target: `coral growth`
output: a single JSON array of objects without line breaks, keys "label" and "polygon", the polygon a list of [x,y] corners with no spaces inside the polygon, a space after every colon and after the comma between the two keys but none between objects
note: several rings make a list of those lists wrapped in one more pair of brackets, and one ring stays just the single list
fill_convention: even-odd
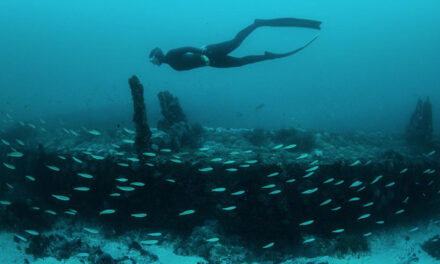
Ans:
[{"label": "coral growth", "polygon": [[133,120],[135,124],[136,128],[136,136],[135,141],[136,151],[139,157],[142,157],[142,153],[146,151],[149,147],[150,142],[151,132],[147,123],[146,109],[144,101],[144,94],[143,96],[144,89],[138,78],[136,76],[132,76],[129,80],[129,83],[132,95],[134,109],[134,113]]},{"label": "coral growth", "polygon": [[407,128],[406,135],[408,142],[412,145],[416,147],[426,147],[432,144],[433,134],[433,129],[432,106],[428,97],[424,102],[420,98],[417,103],[416,108],[412,115],[409,123]]},{"label": "coral growth", "polygon": [[167,132],[171,137],[171,142],[168,143],[172,149],[178,150],[183,147],[187,147],[194,148],[199,145],[199,140],[203,132],[203,128],[200,124],[190,125],[187,120],[186,116],[183,111],[180,105],[178,98],[174,96],[168,91],[163,91],[158,93],[163,119],[158,121],[157,127],[161,130]]}]

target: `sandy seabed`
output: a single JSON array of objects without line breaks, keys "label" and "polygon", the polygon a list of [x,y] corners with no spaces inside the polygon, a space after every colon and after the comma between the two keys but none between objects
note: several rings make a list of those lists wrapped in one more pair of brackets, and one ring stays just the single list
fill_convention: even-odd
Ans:
[{"label": "sandy seabed", "polygon": [[[348,254],[339,257],[331,256],[322,256],[314,258],[297,258],[286,260],[282,264],[380,264],[407,264],[416,263],[429,264],[440,263],[440,260],[434,258],[422,249],[422,244],[436,235],[440,234],[440,225],[432,221],[420,223],[417,231],[411,231],[415,226],[401,226],[382,230],[375,233],[367,239],[371,250],[365,253],[355,254]],[[109,255],[116,259],[127,256],[136,263],[171,264],[189,264],[208,263],[210,262],[198,256],[183,256],[175,254],[173,244],[164,242],[160,245],[142,246],[148,253],[157,257],[157,260],[152,260],[144,257],[137,251],[128,248],[125,242],[119,239],[115,241],[107,238],[100,234],[88,234],[83,232],[72,234],[76,237],[81,235],[81,239],[91,245],[98,246]],[[25,254],[25,248],[29,245],[25,242],[14,239],[15,234],[7,231],[0,232],[0,263],[12,263],[55,264],[62,263],[67,264],[94,263],[83,257],[73,256],[67,259],[59,260],[53,257],[35,258],[31,255]],[[248,262],[251,263],[261,263],[268,264],[277,262],[266,260],[262,262]],[[128,262],[120,261],[117,263],[133,263],[132,261]],[[56,232],[59,233],[63,230],[57,229]]]}]

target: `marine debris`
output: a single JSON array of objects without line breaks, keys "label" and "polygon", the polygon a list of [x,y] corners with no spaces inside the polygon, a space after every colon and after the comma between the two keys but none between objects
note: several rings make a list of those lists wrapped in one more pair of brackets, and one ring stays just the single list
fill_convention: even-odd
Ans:
[{"label": "marine debris", "polygon": [[149,127],[147,122],[146,109],[144,99],[144,89],[138,78],[136,76],[132,76],[129,80],[129,84],[131,91],[133,101],[134,113],[133,120],[135,124],[136,130],[135,144],[138,157],[142,157],[142,153],[148,151],[150,144],[150,138],[152,134]]},{"label": "marine debris", "polygon": [[409,144],[416,147],[420,147],[424,148],[428,147],[432,144],[433,134],[433,124],[432,105],[428,97],[424,102],[420,98],[417,103],[416,107],[410,119],[406,132],[407,139]]}]

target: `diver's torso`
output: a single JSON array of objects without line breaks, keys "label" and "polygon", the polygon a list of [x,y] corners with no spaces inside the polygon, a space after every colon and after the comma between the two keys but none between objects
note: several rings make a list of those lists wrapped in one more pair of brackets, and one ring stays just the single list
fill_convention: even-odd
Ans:
[{"label": "diver's torso", "polygon": [[174,69],[179,71],[188,70],[195,68],[206,66],[206,62],[202,57],[201,55],[197,54],[190,53],[186,53],[182,55],[171,55],[167,54],[166,57],[166,63],[167,63]]}]

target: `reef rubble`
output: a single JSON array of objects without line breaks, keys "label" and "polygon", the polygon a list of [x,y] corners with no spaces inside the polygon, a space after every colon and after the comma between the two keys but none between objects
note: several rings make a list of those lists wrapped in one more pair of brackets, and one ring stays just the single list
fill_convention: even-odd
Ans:
[{"label": "reef rubble", "polygon": [[[180,241],[177,252],[188,255],[196,248],[201,249],[196,253],[207,259],[215,253],[208,245],[217,238],[225,243],[226,248],[217,247],[218,252],[235,252],[237,260],[250,258],[239,254],[243,246],[261,258],[282,261],[295,249],[308,257],[313,257],[351,252],[368,252],[367,237],[381,230],[423,219],[437,217],[440,185],[438,178],[439,165],[438,150],[416,153],[407,143],[404,135],[365,134],[336,134],[293,130],[277,131],[264,131],[265,140],[260,144],[249,140],[250,129],[203,128],[199,147],[182,146],[178,151],[172,150],[172,134],[151,127],[151,148],[143,154],[145,161],[136,158],[135,133],[130,128],[116,128],[111,130],[65,127],[50,130],[41,125],[36,126],[18,122],[1,134],[0,155],[2,159],[0,167],[0,204],[1,227],[14,230],[23,237],[30,237],[23,230],[37,230],[41,234],[52,229],[59,219],[97,223],[113,235],[121,235],[140,229],[172,234],[174,241]],[[19,135],[8,131],[22,131]],[[306,142],[305,148],[299,142]]]}]

